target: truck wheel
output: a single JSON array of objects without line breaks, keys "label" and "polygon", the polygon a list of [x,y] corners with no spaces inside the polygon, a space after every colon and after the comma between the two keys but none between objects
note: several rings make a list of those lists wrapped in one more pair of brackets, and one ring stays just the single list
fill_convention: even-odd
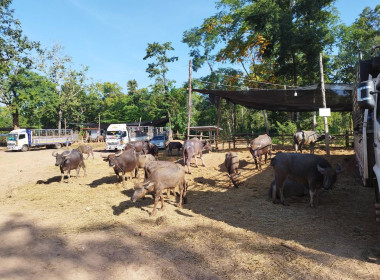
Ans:
[{"label": "truck wheel", "polygon": [[21,149],[22,152],[24,152],[28,151],[28,146],[27,145],[23,145]]},{"label": "truck wheel", "polygon": [[59,149],[63,146],[59,143],[58,143],[53,146],[57,149]]}]

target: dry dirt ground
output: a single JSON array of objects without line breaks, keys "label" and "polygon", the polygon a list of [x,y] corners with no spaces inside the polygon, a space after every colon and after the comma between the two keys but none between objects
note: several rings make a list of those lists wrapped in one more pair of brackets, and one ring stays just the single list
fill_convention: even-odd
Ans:
[{"label": "dry dirt ground", "polygon": [[[353,151],[334,149],[328,160],[335,166],[339,161],[345,170],[340,176],[334,190],[320,193],[317,209],[311,209],[308,204],[308,197],[288,200],[291,206],[275,205],[268,198],[268,186],[274,175],[268,162],[261,173],[256,170],[247,148],[239,148],[240,168],[245,182],[238,189],[230,188],[223,164],[225,151],[204,154],[207,167],[192,168],[193,174],[185,176],[189,183],[188,202],[182,209],[176,208],[173,196],[166,200],[166,208],[153,217],[148,216],[153,204],[150,194],[143,200],[132,204],[133,184],[136,179],[127,182],[126,189],[116,184],[113,170],[101,159],[100,152],[105,144],[95,144],[95,159],[86,159],[88,177],[73,178],[71,183],[59,183],[60,175],[51,150],[44,149],[29,151],[25,153],[0,150],[0,279],[222,279],[380,279],[380,225],[374,221],[374,190],[362,187],[358,178]],[[181,160],[178,156],[167,157],[162,150],[159,158],[172,161]]]}]

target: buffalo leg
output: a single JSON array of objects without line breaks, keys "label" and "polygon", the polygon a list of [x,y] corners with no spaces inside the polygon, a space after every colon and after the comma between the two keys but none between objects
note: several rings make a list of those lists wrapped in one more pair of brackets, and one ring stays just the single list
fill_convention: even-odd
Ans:
[{"label": "buffalo leg", "polygon": [[[275,178],[276,187],[279,189],[280,197],[280,202],[285,205],[283,193],[283,189],[286,178],[286,176],[280,175],[276,175]],[[272,199],[273,203],[276,203],[276,192],[272,192]]]},{"label": "buffalo leg", "polygon": [[309,186],[310,202],[310,206],[311,208],[315,208],[314,202],[314,198],[316,193],[316,186],[315,182],[311,181],[308,182]]},{"label": "buffalo leg", "polygon": [[84,177],[86,177],[87,176],[86,171],[85,165],[83,161],[82,163],[82,167],[84,171]]},{"label": "buffalo leg", "polygon": [[[198,169],[197,156],[198,155],[194,155],[195,163],[195,164]],[[203,161],[203,160],[202,159],[202,161]]]},{"label": "buffalo leg", "polygon": [[314,154],[314,150],[315,142],[311,142],[310,145],[310,153],[313,154]]},{"label": "buffalo leg", "polygon": [[151,216],[155,215],[158,202],[158,201],[161,197],[162,196],[162,192],[161,191],[157,191],[155,194],[154,203],[153,209],[151,213],[150,212],[150,216]]},{"label": "buffalo leg", "polygon": [[201,153],[200,158],[204,167],[206,167],[206,166],[203,159],[203,155]]},{"label": "buffalo leg", "polygon": [[67,172],[68,180],[67,178],[67,183],[71,182],[70,181],[70,168]]},{"label": "buffalo leg", "polygon": [[254,160],[256,167],[256,169],[259,169],[258,165],[258,161],[256,156],[255,155]]}]

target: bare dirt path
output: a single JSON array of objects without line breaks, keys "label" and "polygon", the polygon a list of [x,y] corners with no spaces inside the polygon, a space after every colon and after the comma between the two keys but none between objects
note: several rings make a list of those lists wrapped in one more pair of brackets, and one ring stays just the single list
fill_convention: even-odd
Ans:
[{"label": "bare dirt path", "polygon": [[[135,203],[130,202],[135,179],[128,181],[126,190],[116,184],[113,172],[101,158],[99,152],[95,153],[95,159],[85,160],[88,176],[83,178],[83,173],[69,184],[60,182],[59,170],[54,165],[55,159],[51,155],[52,150],[41,149],[24,153],[0,152],[0,279],[230,279],[379,279],[380,226],[374,221],[373,190],[361,186],[357,174],[353,152],[349,150],[334,150],[328,160],[334,165],[339,162],[345,169],[332,192],[321,192],[317,209],[310,209],[307,197],[289,200],[290,206],[274,205],[268,198],[268,186],[273,177],[271,168],[267,163],[261,173],[256,170],[248,150],[242,149],[238,150],[244,183],[239,189],[231,188],[223,166],[224,152],[205,154],[206,167],[192,168],[193,174],[185,176],[189,183],[188,202],[182,209],[176,207],[173,197],[166,201],[166,210],[158,212],[155,217],[148,217],[153,205],[151,196]],[[167,157],[161,150],[159,158],[174,161],[181,157]]]}]

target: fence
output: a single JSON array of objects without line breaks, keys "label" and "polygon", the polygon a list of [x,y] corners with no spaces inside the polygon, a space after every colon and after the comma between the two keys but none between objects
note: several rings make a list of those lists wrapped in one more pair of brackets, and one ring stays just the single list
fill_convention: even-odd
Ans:
[{"label": "fence", "polygon": [[[223,151],[228,145],[228,149],[236,148],[238,146],[242,146],[248,147],[251,140],[259,135],[248,133],[243,134],[235,134],[235,137],[232,135],[225,137],[220,136],[219,142],[222,146]],[[346,131],[346,133],[338,135],[332,135],[336,138],[329,143],[331,147],[339,147],[344,148],[353,147],[354,138],[352,133]],[[286,148],[286,146],[293,146],[293,134],[286,134],[282,133],[280,134],[271,134],[272,143],[282,149]],[[208,135],[190,135],[190,138],[195,137],[202,138],[200,139],[211,141],[215,144],[215,135],[210,136]],[[184,134],[176,133],[173,136],[174,139],[186,140],[186,136]],[[321,142],[317,142],[317,146],[325,145],[324,141],[319,141]]]},{"label": "fence", "polygon": [[[227,138],[221,138],[222,148],[224,151],[226,143],[228,145],[228,149],[236,148],[237,144],[244,145],[248,147],[251,140],[259,135],[247,134],[240,134],[233,137],[232,135]],[[335,139],[330,141],[329,144],[331,147],[335,147],[346,148],[353,147],[354,138],[353,134],[346,131],[346,133],[338,135],[331,135],[335,137]],[[293,134],[286,134],[282,133],[280,134],[274,134],[270,135],[272,139],[272,143],[282,149],[284,149],[288,146],[293,146],[294,142],[293,138]],[[325,141],[317,142],[317,146],[325,145]]]}]

